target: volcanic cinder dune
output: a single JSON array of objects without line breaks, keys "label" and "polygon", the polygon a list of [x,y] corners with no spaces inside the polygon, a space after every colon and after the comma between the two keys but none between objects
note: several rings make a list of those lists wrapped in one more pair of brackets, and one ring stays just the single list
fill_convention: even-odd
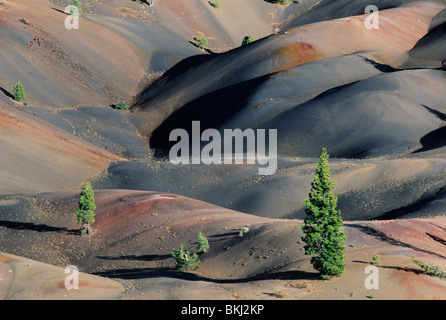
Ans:
[{"label": "volcanic cinder dune", "polygon": [[[151,6],[148,1],[116,0],[106,1],[84,0],[78,29],[65,28],[69,0],[0,0],[0,299],[222,299],[446,299],[446,281],[424,274],[411,257],[442,267],[446,267],[446,147],[446,1],[400,1],[301,0],[285,5],[262,0],[223,0],[220,9],[208,0],[157,0]],[[347,236],[345,254],[346,274],[326,282],[319,279],[301,242],[305,203],[322,148],[330,154],[330,169]],[[225,129],[277,129],[277,169],[273,175],[259,175],[262,164],[173,164],[167,155],[176,142],[168,138],[174,129],[184,129],[192,137],[192,121],[199,121],[201,132],[211,127],[223,135]],[[91,181],[96,198],[95,234],[82,237],[74,213],[78,205],[79,193],[86,181]],[[198,231],[203,231],[210,243],[210,251],[200,256],[200,265],[192,271],[177,271],[171,253],[183,243],[186,250],[196,250]],[[378,254],[380,290],[367,288],[365,269]],[[65,267],[74,265],[79,271],[79,289],[67,289]],[[27,93],[25,102],[14,102],[13,86],[21,80]],[[372,16],[365,11],[370,4],[377,8],[377,29],[366,27]],[[201,50],[194,42],[197,36],[207,37],[208,47]],[[115,109],[117,103],[126,101],[130,110]],[[251,35],[255,41],[242,46],[244,36]]]}]

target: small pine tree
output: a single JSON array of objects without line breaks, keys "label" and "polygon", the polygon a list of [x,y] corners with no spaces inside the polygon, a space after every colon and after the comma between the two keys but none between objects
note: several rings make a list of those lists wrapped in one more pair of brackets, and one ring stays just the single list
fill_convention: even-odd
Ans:
[{"label": "small pine tree", "polygon": [[196,36],[195,38],[196,42],[196,46],[201,49],[204,49],[208,47],[208,40],[203,36]]},{"label": "small pine tree", "polygon": [[[80,17],[82,14],[82,7],[81,3],[77,0],[73,0],[71,5],[76,7],[78,10],[78,16]],[[72,16],[73,12],[73,11],[71,11],[70,13]]]},{"label": "small pine tree", "polygon": [[95,215],[94,211],[96,208],[95,202],[94,195],[90,182],[87,182],[84,187],[80,194],[80,198],[79,205],[76,211],[76,215],[78,223],[81,227],[81,235],[88,235],[92,234],[95,230],[91,228],[91,224],[95,223]]},{"label": "small pine tree", "polygon": [[242,41],[242,46],[246,45],[252,42],[253,42],[253,37],[249,35],[248,35],[244,37]]},{"label": "small pine tree", "polygon": [[375,265],[381,265],[381,261],[379,255],[374,255],[376,256],[373,256],[372,260],[372,264]]},{"label": "small pine tree", "polygon": [[25,91],[23,86],[21,82],[19,81],[18,81],[14,88],[14,100],[20,102],[24,102],[25,98]]},{"label": "small pine tree", "polygon": [[323,279],[329,279],[335,276],[339,276],[343,273],[345,268],[344,257],[344,243],[347,234],[341,230],[343,223],[340,210],[336,210],[337,204],[337,198],[332,191],[336,187],[336,182],[330,182],[330,168],[328,162],[328,155],[326,149],[324,148],[319,160],[309,196],[305,201],[307,217],[301,227],[305,235],[302,239],[305,244],[305,254],[313,256],[310,261],[315,269],[319,271]]},{"label": "small pine tree", "polygon": [[180,247],[180,248],[175,251],[170,252],[175,260],[175,264],[177,268],[178,269],[183,271],[195,269],[199,265],[200,261],[198,255],[195,253],[191,254],[189,250],[184,250],[184,246],[181,242]]},{"label": "small pine tree", "polygon": [[199,231],[198,234],[197,239],[198,237],[198,242],[197,253],[206,253],[209,249],[210,247],[207,239],[201,231]]}]

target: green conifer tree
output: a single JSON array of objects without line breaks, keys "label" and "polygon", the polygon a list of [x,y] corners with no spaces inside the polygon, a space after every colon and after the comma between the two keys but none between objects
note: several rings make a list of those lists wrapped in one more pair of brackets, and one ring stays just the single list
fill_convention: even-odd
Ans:
[{"label": "green conifer tree", "polygon": [[24,88],[21,82],[19,81],[18,81],[14,88],[14,100],[20,102],[24,102],[25,98],[25,93]]},{"label": "green conifer tree", "polygon": [[254,41],[253,37],[249,35],[248,35],[244,37],[242,41],[242,46],[246,45]]},{"label": "green conifer tree", "polygon": [[341,230],[343,223],[340,211],[336,209],[337,205],[337,198],[332,191],[336,187],[336,182],[330,182],[330,168],[328,162],[328,155],[326,149],[324,148],[319,160],[309,196],[305,201],[307,217],[301,227],[305,235],[302,239],[305,244],[305,254],[312,256],[310,261],[315,269],[319,271],[323,279],[329,279],[335,276],[339,276],[343,273],[345,268],[344,257],[344,243],[347,233]]},{"label": "green conifer tree", "polygon": [[91,224],[95,223],[95,215],[94,211],[96,208],[95,202],[94,195],[90,182],[87,182],[84,187],[80,194],[80,198],[79,205],[76,211],[76,215],[78,223],[81,227],[81,231],[82,235],[88,235],[92,234],[95,230],[91,228]]},{"label": "green conifer tree", "polygon": [[184,247],[183,243],[180,243],[180,248],[175,251],[171,252],[173,258],[174,258],[177,269],[185,271],[190,270],[197,268],[200,262],[199,258],[197,254],[198,253],[192,253],[188,250],[185,250]]}]

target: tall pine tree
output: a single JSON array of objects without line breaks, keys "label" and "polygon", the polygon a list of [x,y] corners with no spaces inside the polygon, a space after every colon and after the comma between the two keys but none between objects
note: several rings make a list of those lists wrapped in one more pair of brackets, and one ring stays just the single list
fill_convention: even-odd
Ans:
[{"label": "tall pine tree", "polygon": [[76,211],[76,215],[78,223],[81,227],[81,231],[82,235],[88,235],[92,234],[95,230],[91,228],[91,224],[95,223],[95,215],[94,211],[96,208],[95,202],[94,195],[90,182],[87,182],[84,187],[80,194],[80,198],[79,205]]},{"label": "tall pine tree", "polygon": [[341,230],[343,223],[340,211],[336,209],[338,200],[332,191],[336,187],[336,182],[330,181],[330,168],[328,162],[329,157],[325,148],[322,153],[315,173],[309,198],[305,200],[307,217],[301,227],[305,235],[302,239],[305,244],[305,255],[312,255],[310,261],[315,269],[320,272],[322,279],[329,279],[335,276],[339,276],[343,273],[345,268],[344,258],[344,243],[347,233]]}]

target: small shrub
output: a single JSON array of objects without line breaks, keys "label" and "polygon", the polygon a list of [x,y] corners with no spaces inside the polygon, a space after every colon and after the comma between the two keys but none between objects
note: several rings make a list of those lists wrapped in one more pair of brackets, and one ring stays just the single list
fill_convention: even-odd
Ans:
[{"label": "small shrub", "polygon": [[246,45],[254,41],[252,36],[248,35],[244,37],[242,41],[242,46]]},{"label": "small shrub", "polygon": [[207,239],[200,230],[198,233],[197,239],[198,237],[198,244],[197,253],[206,253],[209,249],[210,247]]},{"label": "small shrub", "polygon": [[195,269],[199,265],[200,261],[198,255],[195,253],[191,254],[189,250],[184,250],[184,247],[182,242],[178,250],[170,252],[175,260],[175,264],[177,268],[178,269],[183,271]]},{"label": "small shrub", "polygon": [[239,237],[243,237],[245,233],[246,233],[250,230],[249,229],[248,227],[244,227],[240,230],[239,235]]},{"label": "small shrub", "polygon": [[372,264],[376,266],[377,265],[381,265],[380,257],[378,255],[374,255],[372,259],[373,259]]},{"label": "small shrub", "polygon": [[208,47],[208,43],[207,39],[203,36],[197,36],[195,37],[196,45],[197,47],[201,49],[204,49]]},{"label": "small shrub", "polygon": [[24,102],[25,98],[25,91],[23,86],[21,82],[19,81],[18,81],[14,88],[13,93],[14,91],[14,100],[20,102]]},{"label": "small shrub", "polygon": [[221,0],[215,0],[215,3],[213,5],[214,8],[220,8],[221,6]]},{"label": "small shrub", "polygon": [[[292,0],[271,0],[268,2],[274,3],[278,3],[282,5],[286,5],[290,4]],[[298,2],[301,3],[301,1]]]},{"label": "small shrub", "polygon": [[129,108],[129,107],[126,103],[125,101],[121,101],[123,102],[119,102],[115,107],[115,109],[124,110],[130,109]]},{"label": "small shrub", "polygon": [[275,290],[270,294],[273,296],[277,298],[284,298],[288,295],[282,291],[276,290]]}]

